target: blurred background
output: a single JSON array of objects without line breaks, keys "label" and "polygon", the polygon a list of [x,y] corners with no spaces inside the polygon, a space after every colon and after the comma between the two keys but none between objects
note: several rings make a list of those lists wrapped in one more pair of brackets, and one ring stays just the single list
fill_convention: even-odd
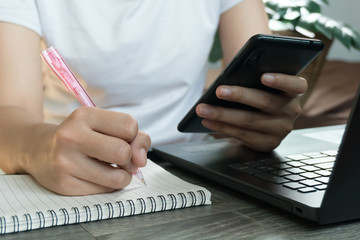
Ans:
[{"label": "blurred background", "polygon": [[[360,7],[360,0],[328,0],[330,5],[323,7],[323,15],[329,16],[333,18],[347,23],[351,25],[356,30],[360,31],[360,13],[359,15]],[[334,42],[330,50],[327,58],[334,60],[334,59],[338,60],[353,61],[360,62],[360,52],[353,49],[349,50],[340,44],[340,42],[334,41]]]}]

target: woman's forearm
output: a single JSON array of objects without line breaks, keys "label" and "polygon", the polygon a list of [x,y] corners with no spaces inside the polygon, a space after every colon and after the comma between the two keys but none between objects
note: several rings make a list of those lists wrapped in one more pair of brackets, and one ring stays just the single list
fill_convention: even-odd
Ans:
[{"label": "woman's forearm", "polygon": [[39,119],[39,117],[21,108],[13,106],[4,106],[0,108],[0,157],[0,168],[7,173],[22,173],[29,172],[31,166],[37,158],[46,157],[46,146],[43,145],[50,129],[56,126],[42,123]]}]

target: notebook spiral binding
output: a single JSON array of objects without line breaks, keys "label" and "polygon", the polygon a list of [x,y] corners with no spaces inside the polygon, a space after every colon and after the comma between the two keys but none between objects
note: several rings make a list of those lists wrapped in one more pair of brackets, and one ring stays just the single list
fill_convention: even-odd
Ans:
[{"label": "notebook spiral binding", "polygon": [[[99,204],[94,204],[92,209],[90,206],[82,206],[83,209],[82,213],[78,207],[71,207],[71,215],[66,208],[60,208],[58,213],[54,210],[48,210],[50,218],[46,218],[44,212],[36,212],[36,216],[33,216],[29,213],[24,214],[24,219],[26,228],[25,231],[42,228],[44,228],[49,224],[47,221],[51,222],[50,226],[54,226],[71,224],[83,222],[97,221],[102,219],[119,218],[126,216],[131,216],[137,214],[141,214],[159,211],[171,210],[179,208],[185,208],[189,201],[191,207],[196,205],[204,205],[207,199],[204,191],[198,190],[198,197],[194,191],[186,192],[191,197],[187,197],[184,193],[168,194],[168,201],[165,195],[157,195],[158,201],[153,197],[147,197],[148,204],[144,198],[136,198],[141,210],[137,209],[137,206],[133,200],[126,200],[126,202],[118,201],[114,203],[108,202],[103,205]],[[10,232],[19,232],[21,225],[18,214],[11,217],[13,230],[9,231]],[[0,217],[0,234],[4,234],[7,233],[7,226],[9,226],[5,217]],[[92,210],[97,212],[96,219],[93,219]],[[197,204],[199,195],[201,202]],[[81,217],[85,217],[85,221],[81,221]],[[162,206],[158,209],[159,202]],[[118,210],[118,215],[115,215],[116,210]],[[59,219],[65,219],[61,223]],[[104,215],[105,211],[109,214]],[[39,224],[34,226],[35,222]],[[62,218],[58,215],[61,214]],[[130,212],[125,212],[126,210]]]},{"label": "notebook spiral binding", "polygon": [[98,215],[97,218],[97,220],[101,220],[103,217],[103,213],[102,208],[100,204],[95,204],[94,206],[96,207]]},{"label": "notebook spiral binding", "polygon": [[[58,225],[58,218],[56,212],[53,210],[49,210],[50,215],[51,213],[52,222],[51,226],[55,226]],[[28,214],[30,218],[30,222],[31,221],[31,217],[30,214]]]},{"label": "notebook spiral binding", "polygon": [[80,221],[80,212],[78,208],[79,207],[72,207],[73,211],[74,209],[75,217],[75,223],[79,223]]}]

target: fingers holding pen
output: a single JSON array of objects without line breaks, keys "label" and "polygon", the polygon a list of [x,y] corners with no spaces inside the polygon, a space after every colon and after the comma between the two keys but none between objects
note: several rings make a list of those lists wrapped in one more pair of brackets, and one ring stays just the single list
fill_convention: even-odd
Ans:
[{"label": "fingers holding pen", "polygon": [[[129,115],[120,113],[112,112],[96,108],[83,107],[76,110],[58,127],[54,138],[57,148],[55,152],[54,161],[57,169],[64,174],[68,173],[72,176],[109,189],[117,189],[122,188],[129,184],[133,173],[139,168],[146,164],[146,155],[147,151],[150,146],[150,137],[138,130],[137,122]],[[113,167],[109,163],[115,164],[120,167]]]},{"label": "fingers holding pen", "polygon": [[128,114],[110,111],[99,108],[87,107],[82,107],[75,110],[70,116],[71,117],[85,121],[90,128],[95,131],[106,135],[116,137],[122,139],[127,142],[132,142],[137,135],[138,131],[138,124],[136,120],[132,116]]},{"label": "fingers holding pen", "polygon": [[97,159],[106,163],[111,164],[115,164],[131,172],[135,172],[137,168],[131,161],[132,157],[132,151],[131,147],[129,143],[121,139],[114,137],[95,132],[90,132],[88,136],[82,140],[79,151],[90,158]]},{"label": "fingers holding pen", "polygon": [[[56,160],[54,166],[57,169],[52,178],[52,179],[57,180],[48,188],[65,195],[75,195],[92,194],[104,192],[109,192],[123,188],[129,184],[132,178],[132,174],[125,170],[120,168],[116,168],[104,162],[99,161],[96,159],[91,159],[81,154],[71,154],[67,155],[63,155]],[[49,181],[44,184],[46,186],[53,181]]]},{"label": "fingers holding pen", "polygon": [[143,167],[146,165],[147,159],[147,153],[151,145],[151,140],[149,135],[139,130],[138,134],[134,140],[131,144],[132,154],[132,163],[136,165],[135,166],[139,167]]},{"label": "fingers holding pen", "polygon": [[[87,194],[108,191],[108,190],[121,188],[129,184],[131,177],[131,173],[136,171],[137,167],[132,162],[132,150],[130,145],[138,135],[138,126],[136,121],[128,114],[118,113],[95,108],[94,104],[83,89],[57,51],[52,47],[41,53],[46,62],[51,66],[56,75],[61,76],[68,89],[72,91],[82,105],[92,107],[81,107],[74,111],[55,131],[49,153],[51,161],[47,162],[53,172],[53,176],[50,180],[53,184],[49,188],[66,195],[68,194],[72,195],[74,191],[66,190],[72,186],[75,188],[84,187],[83,194]],[[45,179],[52,174],[46,173]],[[51,184],[45,181],[44,185],[51,185]],[[56,183],[58,179],[60,183]]]},{"label": "fingers holding pen", "polygon": [[[151,140],[149,135],[139,130],[137,121],[131,115],[122,113],[108,111],[100,109],[96,109],[97,112],[98,110],[101,114],[92,115],[87,119],[89,127],[98,133],[109,139],[109,141],[113,141],[112,146],[108,146],[109,150],[112,154],[112,156],[98,156],[99,159],[108,159],[110,163],[115,163],[121,166],[126,166],[121,161],[122,158],[128,160],[132,159],[131,164],[134,164],[131,173],[139,167],[144,167],[146,164],[147,156],[147,152],[149,149],[151,144]],[[94,156],[99,153],[101,149],[94,149]],[[99,148],[106,147],[107,146],[103,146]]]},{"label": "fingers holding pen", "polygon": [[73,147],[77,147],[80,152],[89,157],[98,159],[102,161],[119,165],[131,171],[131,158],[132,153],[130,143],[134,140],[137,135],[138,129],[137,123],[130,115],[108,111],[102,109],[89,107],[81,107],[73,112],[64,123],[62,128],[61,125],[57,135],[58,141],[62,141],[64,145],[68,143]]}]

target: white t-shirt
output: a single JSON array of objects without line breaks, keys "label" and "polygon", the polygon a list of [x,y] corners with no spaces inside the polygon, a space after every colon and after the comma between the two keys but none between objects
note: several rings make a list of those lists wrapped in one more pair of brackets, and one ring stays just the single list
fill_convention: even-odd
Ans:
[{"label": "white t-shirt", "polygon": [[[0,0],[0,20],[22,25],[35,31],[45,39],[48,46],[54,46],[64,58],[77,75],[86,81],[85,87],[95,104],[102,108],[131,114],[137,119],[140,129],[151,136],[153,145],[157,145],[189,139],[192,135],[178,132],[176,127],[180,120],[202,93],[207,71],[207,59],[218,24],[220,15],[242,0],[73,0]],[[61,82],[55,79],[45,83],[45,98],[44,105],[46,121],[59,122],[80,106],[74,97],[66,91]]]}]

